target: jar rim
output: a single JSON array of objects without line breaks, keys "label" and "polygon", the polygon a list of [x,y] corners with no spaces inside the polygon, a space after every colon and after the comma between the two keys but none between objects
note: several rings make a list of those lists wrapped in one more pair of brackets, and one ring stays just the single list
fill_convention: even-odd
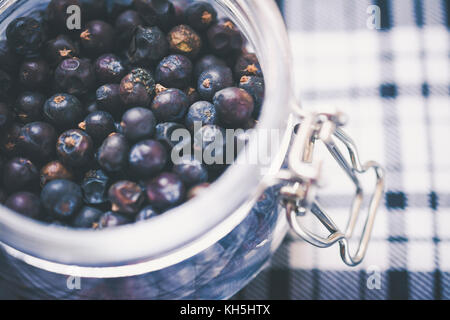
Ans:
[{"label": "jar rim", "polygon": [[[84,277],[112,277],[136,275],[160,269],[175,264],[195,255],[212,245],[234,229],[247,215],[251,207],[249,199],[261,182],[261,167],[244,163],[231,165],[219,179],[203,194],[149,221],[99,231],[71,229],[51,226],[29,219],[0,206],[0,243],[8,253],[30,264],[49,271],[65,274],[73,274],[73,266],[77,266]],[[260,61],[265,76],[266,94],[264,105],[258,126],[259,129],[287,129],[292,94],[290,69],[290,52],[285,26],[275,2],[270,0],[214,0],[238,26],[252,44]],[[248,152],[258,152],[258,144],[251,138],[248,143]],[[282,166],[279,162],[270,164],[272,168]],[[272,150],[280,150],[279,146],[273,146]]]}]

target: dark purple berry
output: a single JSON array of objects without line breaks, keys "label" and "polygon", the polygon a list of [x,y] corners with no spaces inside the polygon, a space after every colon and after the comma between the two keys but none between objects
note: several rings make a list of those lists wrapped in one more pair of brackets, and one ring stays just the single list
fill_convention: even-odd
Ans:
[{"label": "dark purple berry", "polygon": [[208,29],[207,35],[209,43],[210,48],[218,55],[224,57],[241,51],[244,43],[243,37],[241,33],[233,22],[226,18],[220,20],[215,24]]},{"label": "dark purple berry", "polygon": [[203,160],[203,163],[209,166],[217,167],[226,163],[226,133],[224,129],[216,125],[205,125],[199,130],[194,134],[194,140],[193,144],[194,154],[198,160],[200,155]]},{"label": "dark purple berry", "polygon": [[100,218],[97,224],[99,229],[103,229],[125,225],[131,222],[128,219],[121,215],[117,213],[113,212],[105,212]]},{"label": "dark purple berry", "polygon": [[114,119],[110,113],[103,111],[97,111],[92,113],[91,113],[86,117],[84,121],[79,124],[79,128],[85,131],[93,140],[96,145],[101,144],[111,133],[115,132],[115,124]]},{"label": "dark purple berry", "polygon": [[148,109],[139,107],[137,108],[133,108],[129,110],[123,115],[121,125],[123,134],[131,141],[137,141],[151,138],[154,134],[156,125],[156,120],[153,112]]},{"label": "dark purple berry", "polygon": [[107,191],[109,187],[110,182],[110,178],[101,170],[91,170],[86,173],[81,185],[84,197],[84,201],[89,204],[93,204],[93,205],[105,203],[107,200]]},{"label": "dark purple berry", "polygon": [[39,162],[46,162],[51,161],[55,153],[56,138],[56,131],[50,124],[43,122],[35,122],[24,125],[21,129],[17,141],[17,149],[26,156]]},{"label": "dark purple berry", "polygon": [[56,85],[63,91],[72,95],[80,96],[84,95],[94,88],[96,83],[95,73],[89,59],[70,58],[62,61],[55,71],[55,77]]},{"label": "dark purple berry", "polygon": [[99,109],[108,112],[114,116],[117,117],[123,113],[124,105],[121,98],[120,90],[120,86],[117,84],[106,84],[97,89],[96,94],[96,102]]},{"label": "dark purple berry", "polygon": [[122,134],[114,133],[107,137],[99,149],[97,153],[97,161],[101,167],[105,170],[109,172],[117,172],[122,170],[126,167],[128,159],[129,147],[128,143],[125,137]]},{"label": "dark purple berry", "polygon": [[5,206],[14,211],[21,214],[31,218],[36,218],[40,216],[40,210],[41,206],[40,202],[40,198],[34,194],[29,192],[19,192],[10,196],[6,202]]},{"label": "dark purple berry", "polygon": [[87,135],[84,131],[73,129],[65,132],[59,137],[57,143],[56,147],[58,156],[62,162],[70,166],[75,167],[82,167],[88,164],[92,161],[93,151],[93,142],[89,135]]},{"label": "dark purple berry", "polygon": [[138,26],[134,31],[133,37],[128,52],[128,56],[131,63],[135,65],[145,66],[149,67],[154,65],[167,55],[169,47],[165,34],[156,26],[152,27],[146,27]]},{"label": "dark purple berry", "polygon": [[13,80],[10,75],[2,70],[0,70],[0,98],[3,98],[7,96],[10,92],[13,86]]},{"label": "dark purple berry", "polygon": [[147,206],[142,209],[141,210],[136,217],[135,221],[138,222],[140,222],[151,219],[157,216],[158,214],[154,209],[152,206]]},{"label": "dark purple berry", "polygon": [[214,67],[223,66],[221,67],[226,67],[227,65],[225,61],[219,58],[214,55],[205,55],[205,56],[198,60],[194,68],[194,75],[196,79],[198,79],[202,73]]},{"label": "dark purple berry", "polygon": [[9,128],[0,134],[0,149],[1,153],[8,157],[12,157],[17,156],[19,152],[18,149],[17,144],[20,133],[22,127],[21,125],[17,123],[13,123]]},{"label": "dark purple berry", "polygon": [[12,48],[8,44],[7,40],[0,40],[0,69],[1,69],[11,74],[15,74],[17,72],[19,65],[19,60],[16,54]]},{"label": "dark purple berry", "polygon": [[170,55],[162,60],[159,64],[156,70],[156,81],[166,87],[171,88],[175,88],[182,89],[186,88],[190,84],[192,77],[193,67],[192,63],[189,58],[182,55]]},{"label": "dark purple berry", "polygon": [[236,64],[234,68],[235,76],[240,79],[241,77],[246,76],[252,76],[263,77],[263,75],[261,67],[257,57],[254,53],[243,53],[237,60]]},{"label": "dark purple berry", "polygon": [[133,8],[133,1],[135,0],[118,0],[110,1],[112,0],[107,0],[107,8],[108,20],[111,21],[115,21],[121,13],[122,13]]},{"label": "dark purple berry", "polygon": [[211,101],[216,93],[221,90],[231,86],[234,84],[232,72],[230,68],[222,66],[216,66],[218,67],[213,67],[202,73],[199,77],[197,86],[200,96],[205,100]]},{"label": "dark purple berry", "polygon": [[54,180],[45,185],[41,193],[41,202],[47,214],[59,220],[68,220],[82,207],[83,203],[81,188],[76,184],[68,180]]},{"label": "dark purple berry", "polygon": [[63,60],[71,58],[78,57],[80,52],[79,48],[78,43],[74,42],[69,36],[65,35],[59,35],[54,39],[50,40],[46,43],[44,51],[45,52],[45,56],[47,60],[51,65],[55,66],[60,64]]},{"label": "dark purple berry", "polygon": [[71,30],[67,27],[67,23],[69,18],[74,12],[68,12],[68,8],[73,5],[77,6],[81,9],[81,4],[79,0],[51,0],[47,7],[46,12],[46,19],[48,22],[51,29],[54,33],[70,33],[72,34],[78,31],[77,29]]},{"label": "dark purple berry", "polygon": [[204,165],[198,160],[192,157],[188,158],[183,158],[180,162],[176,163],[173,168],[173,172],[179,176],[183,182],[186,187],[187,187],[207,182],[208,180],[208,172]]},{"label": "dark purple berry", "polygon": [[32,90],[37,89],[41,89],[48,86],[50,78],[50,69],[48,64],[43,60],[29,60],[24,62],[23,62],[20,68],[19,73],[19,80],[21,84],[27,88]]},{"label": "dark purple berry", "polygon": [[151,102],[155,92],[155,81],[152,74],[148,70],[140,68],[136,68],[131,71],[131,73],[124,77],[121,82],[120,87],[120,95],[123,102],[127,107],[144,107],[149,106]]},{"label": "dark purple berry", "polygon": [[156,130],[155,139],[164,145],[167,150],[171,151],[175,147],[179,148],[180,150],[183,149],[183,146],[190,145],[190,140],[186,141],[180,138],[176,139],[172,136],[176,130],[187,130],[184,126],[178,123],[170,122],[166,122],[164,123],[160,123],[156,126]]},{"label": "dark purple berry", "polygon": [[39,55],[39,52],[45,39],[45,34],[42,26],[40,22],[32,18],[28,17],[19,17],[10,22],[6,30],[6,36],[9,46],[19,55],[27,57],[35,57]]},{"label": "dark purple berry", "polygon": [[129,181],[120,181],[111,186],[108,193],[110,202],[112,203],[112,212],[118,212],[129,215],[134,215],[138,213],[144,200],[143,191],[140,186],[133,182]]},{"label": "dark purple berry", "polygon": [[244,76],[240,79],[239,88],[243,89],[249,93],[252,97],[254,101],[255,105],[253,116],[256,118],[258,118],[264,101],[265,89],[264,79],[260,77],[254,76]]},{"label": "dark purple berry", "polygon": [[227,127],[238,127],[243,125],[251,118],[254,108],[254,103],[253,99],[249,93],[242,89],[231,87],[218,91],[214,97],[214,104],[219,117],[220,122]]},{"label": "dark purple berry", "polygon": [[29,160],[24,158],[13,158],[4,165],[3,174],[3,185],[8,192],[14,192],[24,190],[32,190],[39,185],[39,172],[35,165]]},{"label": "dark purple berry", "polygon": [[200,101],[195,103],[190,107],[186,116],[185,121],[186,128],[192,132],[196,131],[195,125],[197,125],[198,130],[205,125],[214,125],[218,122],[216,110],[214,105],[207,101]]},{"label": "dark purple berry", "polygon": [[82,7],[82,13],[84,16],[83,20],[84,19],[88,21],[96,19],[105,19],[107,14],[107,6],[106,2],[110,0],[80,0]]},{"label": "dark purple berry", "polygon": [[68,180],[73,180],[74,177],[71,171],[63,164],[59,161],[52,161],[44,166],[41,170],[40,173],[40,183],[41,187],[43,187],[49,182],[55,180],[63,179]]},{"label": "dark purple berry", "polygon": [[152,26],[157,25],[166,30],[170,28],[173,24],[175,16],[175,10],[173,5],[170,1],[166,0],[134,0],[134,5],[137,12],[139,13],[146,24]]},{"label": "dark purple berry", "polygon": [[175,27],[168,33],[167,38],[170,47],[170,51],[176,54],[182,54],[187,56],[193,59],[196,58],[202,47],[202,41],[200,36],[190,27],[186,25],[179,25]]},{"label": "dark purple berry", "polygon": [[180,204],[184,201],[185,197],[185,188],[181,180],[176,174],[168,173],[163,173],[158,176],[147,183],[146,189],[147,197],[149,201],[150,205],[159,210],[166,210],[174,207]]},{"label": "dark purple berry", "polygon": [[135,30],[138,26],[143,25],[143,22],[139,15],[137,11],[131,10],[127,10],[118,16],[115,22],[116,38],[117,36],[118,46],[129,46]]},{"label": "dark purple berry", "polygon": [[13,117],[13,115],[10,109],[5,103],[1,102],[0,103],[0,134],[3,134],[3,131],[9,128],[12,123]]},{"label": "dark purple berry", "polygon": [[45,97],[43,94],[36,92],[22,92],[18,97],[14,107],[14,110],[17,116],[18,121],[25,124],[42,120],[43,112],[43,106],[45,102]]},{"label": "dark purple berry", "polygon": [[132,174],[140,179],[143,179],[151,177],[157,174],[164,169],[167,163],[168,159],[168,155],[166,150],[163,145],[159,142],[154,140],[145,140],[133,146],[130,152],[129,159],[129,164],[130,170]]},{"label": "dark purple berry", "polygon": [[151,108],[157,119],[161,122],[179,122],[183,120],[189,107],[189,100],[185,93],[178,89],[168,89],[158,94],[153,101]]},{"label": "dark purple berry", "polygon": [[116,55],[112,54],[106,54],[101,56],[96,60],[95,65],[95,70],[98,81],[103,84],[106,83],[120,83],[121,79],[126,75],[126,70],[120,59]]},{"label": "dark purple berry", "polygon": [[92,207],[85,206],[78,212],[73,221],[72,224],[73,227],[81,229],[90,229],[95,227],[96,226],[98,221],[103,214],[103,212],[102,211]]},{"label": "dark purple berry", "polygon": [[80,36],[81,44],[83,50],[88,56],[95,57],[112,51],[114,47],[114,28],[109,24],[103,21],[99,20],[94,20],[87,23],[85,29],[81,32]]},{"label": "dark purple berry", "polygon": [[187,24],[196,30],[203,31],[209,28],[212,24],[216,22],[217,18],[217,12],[211,4],[203,1],[198,1],[200,2],[195,2],[189,5],[185,11],[185,17]]},{"label": "dark purple berry", "polygon": [[52,124],[56,127],[60,129],[65,130],[71,128],[76,127],[79,122],[82,121],[84,113],[81,102],[74,96],[69,94],[60,93],[53,96],[46,101],[43,108],[44,117],[48,122]]},{"label": "dark purple berry", "polygon": [[189,87],[184,90],[184,91],[187,96],[189,100],[189,105],[191,105],[197,102],[201,99],[199,94],[197,90],[195,88]]},{"label": "dark purple berry", "polygon": [[204,183],[197,185],[188,190],[187,195],[187,199],[190,200],[204,193],[210,186],[210,184],[208,183]]}]

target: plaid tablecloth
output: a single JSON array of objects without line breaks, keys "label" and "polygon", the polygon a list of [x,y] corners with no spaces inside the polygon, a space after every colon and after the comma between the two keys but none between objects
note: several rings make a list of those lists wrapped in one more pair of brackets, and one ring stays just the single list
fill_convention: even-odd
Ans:
[{"label": "plaid tablecloth", "polygon": [[[365,261],[357,268],[346,267],[340,260],[337,246],[327,249],[314,248],[292,235],[288,237],[272,260],[270,266],[236,297],[247,299],[450,299],[450,67],[449,63],[450,45],[450,0],[387,0],[383,1],[351,0],[286,0],[279,2],[289,29],[295,64],[295,73],[299,97],[307,109],[331,105],[347,113],[350,119],[347,130],[359,146],[362,158],[378,160],[386,169],[387,181],[384,205],[378,215],[370,247]],[[337,187],[325,189],[322,199],[330,209],[330,215],[343,223],[351,193],[340,188],[338,182]],[[378,6],[381,22],[378,30],[367,27],[377,23],[368,12],[376,14],[377,7],[368,8],[372,5]],[[341,180],[331,172],[331,179]]]}]

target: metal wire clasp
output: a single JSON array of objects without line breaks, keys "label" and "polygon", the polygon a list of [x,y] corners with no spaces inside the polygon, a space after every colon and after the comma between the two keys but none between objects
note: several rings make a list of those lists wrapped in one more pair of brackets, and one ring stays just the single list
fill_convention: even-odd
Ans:
[{"label": "metal wire clasp", "polygon": [[[374,223],[375,218],[384,190],[384,170],[375,162],[371,161],[361,164],[356,146],[350,137],[340,129],[344,124],[344,116],[340,113],[306,113],[299,111],[301,120],[287,159],[288,168],[282,170],[278,173],[277,180],[286,184],[281,190],[282,201],[286,208],[287,219],[294,232],[306,241],[315,246],[323,248],[328,247],[338,242],[340,246],[340,253],[343,260],[348,266],[356,266],[362,261],[367,249]],[[356,189],[350,211],[350,215],[345,232],[341,231],[329,216],[323,210],[317,200],[316,195],[320,178],[322,162],[313,162],[313,153],[315,145],[319,142],[323,143],[334,158],[352,181]],[[349,241],[352,237],[361,209],[364,197],[364,192],[358,176],[371,170],[375,171],[376,183],[370,202],[362,234],[355,254],[351,254],[349,248]],[[300,222],[298,217],[309,213],[313,214],[330,233],[326,238],[318,235],[305,228]],[[340,141],[348,151],[350,163],[337,146],[336,141]]]}]

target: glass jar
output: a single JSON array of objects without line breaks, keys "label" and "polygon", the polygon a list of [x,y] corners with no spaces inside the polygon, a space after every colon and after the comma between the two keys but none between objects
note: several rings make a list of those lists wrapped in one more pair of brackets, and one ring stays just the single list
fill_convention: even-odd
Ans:
[{"label": "glass jar", "polygon": [[[266,91],[264,104],[257,128],[261,130],[277,130],[281,133],[278,138],[265,140],[266,148],[260,148],[254,132],[247,138],[248,154],[257,154],[270,149],[270,161],[254,164],[237,160],[206,193],[150,221],[101,231],[75,230],[45,225],[14,213],[0,206],[0,276],[11,294],[25,298],[53,298],[66,299],[89,298],[168,299],[227,299],[241,289],[259,272],[282,241],[290,224],[297,233],[313,244],[320,246],[321,241],[295,223],[295,217],[303,208],[310,207],[309,188],[304,182],[310,180],[304,175],[296,180],[285,172],[278,176],[289,148],[294,125],[305,119],[293,96],[291,72],[291,60],[287,34],[282,18],[274,0],[217,0],[211,2],[223,13],[231,18],[244,33],[258,56],[265,76]],[[7,0],[0,3],[0,34],[4,37],[5,28],[11,20],[44,6],[49,1],[27,0]],[[345,237],[333,229],[332,223],[327,223],[332,234],[327,240],[329,245],[338,241],[342,248]],[[314,139],[316,131],[297,134],[303,139],[293,145],[294,151],[305,149],[303,138]],[[315,205],[312,211],[322,223],[326,222]],[[300,186],[303,194],[292,188]],[[280,192],[285,202],[279,202]],[[300,173],[306,172],[301,166]],[[295,183],[286,187],[287,182]]]}]

